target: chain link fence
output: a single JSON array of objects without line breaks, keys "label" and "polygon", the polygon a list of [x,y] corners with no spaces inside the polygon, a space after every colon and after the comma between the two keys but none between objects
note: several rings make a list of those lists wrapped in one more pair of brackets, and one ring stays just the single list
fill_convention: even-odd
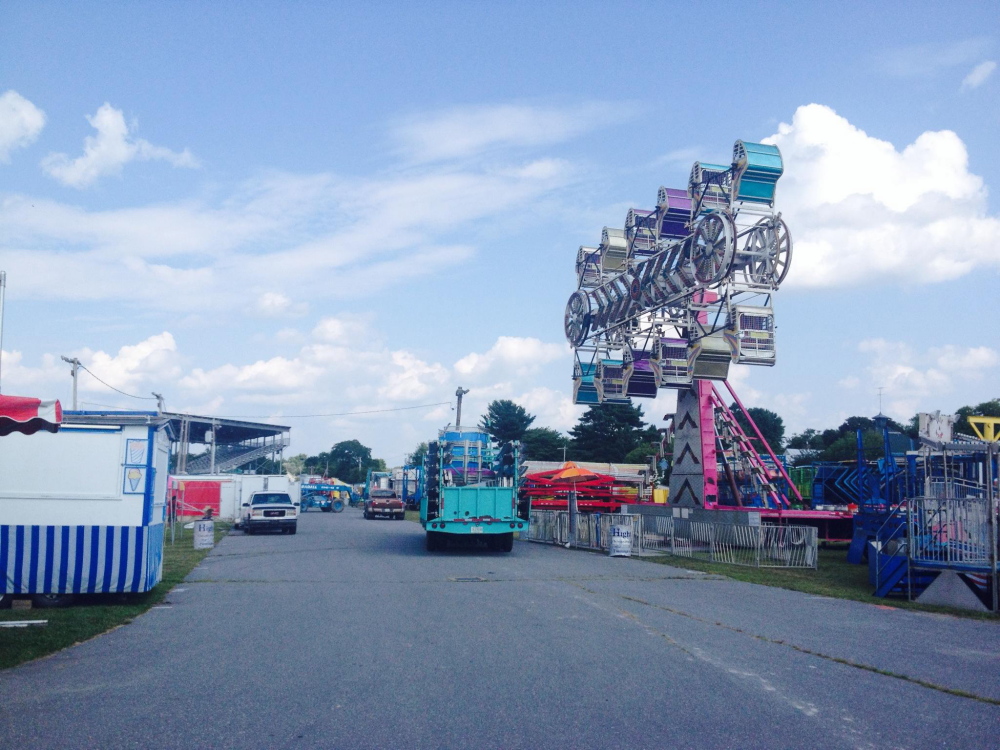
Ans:
[{"label": "chain link fence", "polygon": [[757,526],[693,521],[665,515],[613,514],[579,514],[574,543],[569,511],[532,511],[526,540],[607,551],[610,544],[612,526],[630,526],[633,553],[652,552],[741,566],[816,569],[818,560],[818,531],[815,527],[786,525],[782,526],[764,525]]}]

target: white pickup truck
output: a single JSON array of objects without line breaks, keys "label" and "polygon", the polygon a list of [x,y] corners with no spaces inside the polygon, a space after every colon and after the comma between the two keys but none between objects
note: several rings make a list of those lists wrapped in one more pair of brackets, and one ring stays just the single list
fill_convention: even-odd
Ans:
[{"label": "white pickup truck", "polygon": [[241,526],[245,534],[250,535],[267,530],[278,530],[282,533],[295,534],[297,529],[298,504],[294,504],[289,494],[285,492],[278,492],[260,491],[252,494],[247,502],[242,504],[242,511]]}]

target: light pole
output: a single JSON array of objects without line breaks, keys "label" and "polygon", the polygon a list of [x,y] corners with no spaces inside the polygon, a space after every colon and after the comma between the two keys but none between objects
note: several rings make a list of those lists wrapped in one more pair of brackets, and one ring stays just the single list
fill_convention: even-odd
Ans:
[{"label": "light pole", "polygon": [[460,385],[456,391],[457,402],[456,419],[456,430],[460,429],[462,401],[463,395],[469,393],[469,389],[463,389]]}]

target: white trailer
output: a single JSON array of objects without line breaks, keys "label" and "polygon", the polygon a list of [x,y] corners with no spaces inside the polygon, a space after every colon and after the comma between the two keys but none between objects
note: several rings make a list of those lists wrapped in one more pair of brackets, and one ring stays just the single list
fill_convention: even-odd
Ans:
[{"label": "white trailer", "polygon": [[61,603],[76,593],[147,592],[162,579],[165,507],[170,443],[165,421],[157,412],[69,412],[57,434],[9,435],[0,440],[0,595],[33,595],[40,605]]}]

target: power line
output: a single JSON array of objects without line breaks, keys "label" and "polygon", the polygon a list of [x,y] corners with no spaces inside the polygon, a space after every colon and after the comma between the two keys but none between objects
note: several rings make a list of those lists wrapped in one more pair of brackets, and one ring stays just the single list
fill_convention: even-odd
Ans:
[{"label": "power line", "polygon": [[280,419],[307,418],[329,417],[340,416],[361,415],[379,413],[394,412],[427,408],[442,405],[451,405],[450,401],[412,406],[338,413],[307,414],[293,415],[276,415],[272,414],[264,415],[214,415],[218,418],[223,419],[263,419],[267,418]]},{"label": "power line", "polygon": [[156,398],[147,396],[148,397],[139,396],[127,393],[111,385],[104,381],[91,371],[84,365],[80,364],[79,368],[87,372],[99,382],[114,391],[128,397],[143,400],[156,400]]}]

